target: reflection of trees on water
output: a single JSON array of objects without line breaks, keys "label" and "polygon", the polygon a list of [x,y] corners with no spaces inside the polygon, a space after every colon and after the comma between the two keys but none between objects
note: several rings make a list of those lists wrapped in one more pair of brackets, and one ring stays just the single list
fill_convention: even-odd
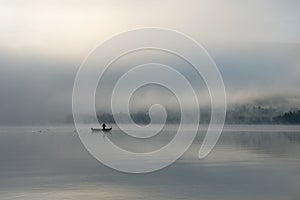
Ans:
[{"label": "reflection of trees on water", "polygon": [[219,144],[222,145],[232,145],[232,142],[237,147],[257,153],[262,154],[267,154],[279,156],[283,156],[287,154],[294,154],[300,158],[300,132],[283,132],[273,133],[275,132],[267,133],[259,132],[255,133],[251,132],[244,132],[242,133],[226,133],[221,136]]}]

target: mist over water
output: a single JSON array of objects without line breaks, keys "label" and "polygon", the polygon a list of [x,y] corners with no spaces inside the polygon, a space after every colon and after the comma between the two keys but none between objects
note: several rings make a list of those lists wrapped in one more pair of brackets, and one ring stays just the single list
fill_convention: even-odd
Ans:
[{"label": "mist over water", "polygon": [[[141,199],[158,200],[191,199],[220,200],[300,200],[300,194],[300,34],[300,0],[274,0],[270,1],[252,0],[198,0],[172,1],[168,0],[152,1],[135,0],[125,1],[117,0],[97,1],[57,0],[25,0],[0,1],[0,200],[102,199],[135,200]],[[108,150],[98,151],[107,158],[116,158],[117,164],[132,167],[142,163],[145,167],[168,163],[185,142],[191,138],[192,122],[196,122],[194,130],[197,134],[191,146],[176,162],[160,170],[143,174],[133,174],[121,173],[102,164],[87,150],[79,128],[85,128],[83,134],[94,147],[106,148],[110,142],[125,150],[138,154],[155,151],[172,142],[183,116],[183,137],[158,160],[133,157],[125,157]],[[227,98],[213,98],[218,103],[228,108],[226,112],[225,127],[218,142],[209,155],[203,159],[198,160],[199,150],[204,139],[210,120],[222,124],[222,112],[216,112],[217,118],[211,118],[213,104],[205,80],[191,64],[176,53],[188,55],[191,60],[199,60],[199,66],[209,67],[196,50],[190,50],[195,46],[203,46],[201,52],[207,52],[216,65],[223,80]],[[176,95],[167,87],[149,84],[139,88],[130,96],[129,109],[132,121],[142,127],[150,124],[155,128],[160,126],[166,113],[166,123],[157,135],[148,134],[153,130],[141,130],[129,123],[131,119],[124,115],[124,109],[112,116],[112,90],[120,78],[136,66],[149,63],[147,70],[136,74],[129,80],[148,80],[153,77],[169,83],[178,89]],[[77,73],[91,51],[118,34],[131,32],[133,30],[142,30],[141,35],[106,45],[90,63],[94,68],[82,78],[79,84],[82,88],[76,97],[72,98]],[[88,88],[99,71],[105,68],[107,63],[100,64],[92,61],[113,57],[115,52],[120,52],[141,42],[141,47],[149,45],[151,40],[155,45],[142,50],[136,49],[112,62],[97,85],[94,98],[88,98]],[[201,45],[195,45],[170,37],[144,32],[148,28],[172,31],[185,35]],[[113,99],[116,107],[126,109],[126,89],[128,82],[124,81],[117,97]],[[179,79],[181,74],[188,81],[200,106],[200,122],[196,104],[192,104],[191,94]],[[156,69],[153,63],[166,65],[175,70],[178,76],[169,76],[171,71]],[[113,129],[109,132],[90,132],[91,127],[100,128],[103,122]],[[152,136],[146,139],[131,137],[123,132],[120,125],[131,130],[137,136]],[[72,113],[72,101],[78,99],[78,115]],[[222,88],[211,87],[217,93],[215,97],[224,97]],[[171,48],[166,49],[154,49],[169,42]],[[184,102],[185,112],[181,113],[180,100]],[[215,133],[208,141],[218,140]],[[95,108],[95,112],[88,112],[86,107]],[[179,47],[174,54],[167,51]],[[218,85],[215,78],[211,85]],[[118,125],[115,117],[121,117]],[[150,109],[154,104],[156,109]]]},{"label": "mist over water", "polygon": [[[277,44],[263,43],[251,44],[247,43],[238,45],[230,44],[217,44],[210,43],[205,46],[218,66],[226,87],[228,107],[233,108],[238,105],[257,105],[277,108],[282,111],[300,107],[299,96],[299,44]],[[73,84],[77,70],[81,64],[81,60],[67,60],[55,58],[49,58],[45,56],[33,57],[26,55],[12,54],[1,51],[0,56],[0,89],[1,93],[0,106],[0,124],[9,125],[63,123],[68,120],[72,113],[71,105]],[[197,93],[201,108],[210,109],[210,99],[205,84],[188,64],[176,57],[166,53],[151,51],[142,51],[130,55],[111,66],[107,74],[109,78],[99,83],[96,99],[96,108],[101,111],[110,113],[109,92],[115,80],[135,64],[154,60],[165,63],[177,70],[188,78]],[[156,102],[166,105],[171,109],[178,110],[176,99],[163,88],[148,86],[137,91],[132,99],[131,106],[132,112],[143,111],[149,108],[149,104]],[[86,94],[82,94],[83,99]]]},{"label": "mist over water", "polygon": [[[300,195],[299,191],[300,181],[299,171],[300,157],[300,126],[238,126],[232,125],[226,126],[218,143],[210,155],[203,160],[199,160],[197,156],[206,128],[205,126],[201,126],[195,141],[189,149],[177,162],[166,168],[152,173],[135,175],[118,172],[107,167],[97,161],[85,150],[72,126],[54,127],[0,127],[0,199],[61,199],[65,198],[86,199],[138,199],[146,197],[150,199],[245,199],[253,200],[268,199],[297,199]],[[98,132],[100,140],[111,140],[122,147],[138,152],[156,149],[168,142],[175,135],[176,125],[167,125],[157,138],[153,138],[143,143],[139,140],[130,138],[117,129],[105,134]]]}]

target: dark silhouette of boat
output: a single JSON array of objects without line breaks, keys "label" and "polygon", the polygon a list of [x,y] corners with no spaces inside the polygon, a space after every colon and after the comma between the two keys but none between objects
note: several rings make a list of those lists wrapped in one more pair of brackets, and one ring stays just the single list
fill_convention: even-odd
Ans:
[{"label": "dark silhouette of boat", "polygon": [[106,129],[100,128],[92,128],[90,129],[94,132],[95,131],[100,131],[107,132],[112,130],[112,127],[108,128],[104,128]]}]

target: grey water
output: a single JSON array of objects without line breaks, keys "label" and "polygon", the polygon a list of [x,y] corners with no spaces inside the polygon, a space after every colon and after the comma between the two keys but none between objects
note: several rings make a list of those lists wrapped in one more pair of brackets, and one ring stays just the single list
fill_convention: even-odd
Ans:
[{"label": "grey water", "polygon": [[[201,199],[214,200],[218,199],[227,200],[241,199],[246,200],[274,200],[278,199],[293,200],[300,200],[300,126],[283,126],[227,125],[224,130],[217,144],[209,156],[202,160],[196,158],[205,133],[205,128],[200,128],[197,136],[193,144],[181,158],[170,166],[155,172],[144,174],[129,174],[116,171],[105,166],[93,158],[84,148],[73,126],[43,127],[0,127],[0,200],[19,199],[25,200],[44,199],[104,199]],[[133,151],[141,152],[158,149],[171,140],[176,132],[176,125],[167,125],[161,133],[148,141],[133,139],[116,129],[104,136],[102,132],[96,133],[104,140],[110,140],[123,148]]]}]

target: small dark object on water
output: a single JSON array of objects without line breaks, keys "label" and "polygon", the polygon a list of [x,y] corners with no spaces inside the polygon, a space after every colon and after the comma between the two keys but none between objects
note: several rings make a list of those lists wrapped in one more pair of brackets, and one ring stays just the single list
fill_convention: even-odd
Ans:
[{"label": "small dark object on water", "polygon": [[102,129],[98,128],[91,128],[92,131],[100,131],[107,132],[112,130],[112,127],[108,128],[106,128],[106,124],[104,122],[102,125]]},{"label": "small dark object on water", "polygon": [[92,131],[100,131],[107,132],[112,130],[112,127],[108,128],[102,129],[104,128],[100,129],[102,128],[91,128]]}]

